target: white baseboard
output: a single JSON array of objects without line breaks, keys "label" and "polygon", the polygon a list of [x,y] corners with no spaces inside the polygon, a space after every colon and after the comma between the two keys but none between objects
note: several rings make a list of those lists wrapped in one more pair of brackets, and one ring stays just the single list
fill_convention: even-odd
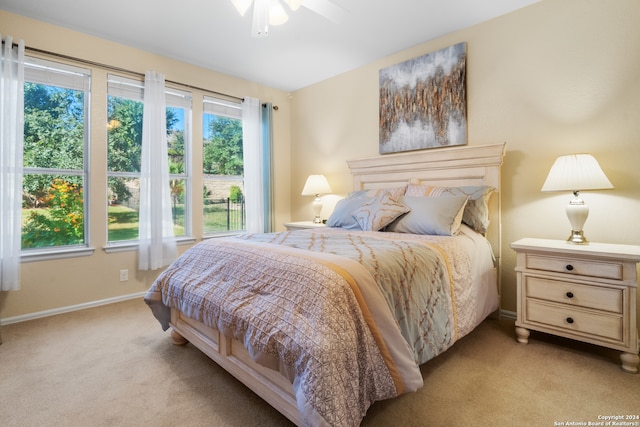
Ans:
[{"label": "white baseboard", "polygon": [[143,297],[147,292],[137,292],[139,293],[130,294],[81,304],[31,313],[23,315],[0,319],[0,325],[6,325],[50,316],[101,306],[124,301]]},{"label": "white baseboard", "polygon": [[[129,300],[143,297],[147,292],[139,292],[137,293],[131,294],[105,299],[81,304],[27,314],[23,315],[0,319],[0,325],[6,325],[55,315],[65,313],[76,311]],[[503,317],[511,319],[516,319],[517,313],[512,311],[501,309],[499,314]]]},{"label": "white baseboard", "polygon": [[500,313],[502,317],[504,317],[510,319],[514,319],[514,321],[517,317],[517,313],[513,311],[509,311],[507,310],[501,309]]}]

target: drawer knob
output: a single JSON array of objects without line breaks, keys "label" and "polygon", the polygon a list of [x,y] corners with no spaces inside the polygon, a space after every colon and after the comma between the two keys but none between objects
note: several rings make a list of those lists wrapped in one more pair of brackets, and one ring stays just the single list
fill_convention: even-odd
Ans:
[{"label": "drawer knob", "polygon": [[571,271],[575,268],[570,264],[569,264],[565,266],[566,270]]},{"label": "drawer knob", "polygon": [[566,319],[567,323],[572,324],[574,323],[574,320],[570,317],[569,317]]},{"label": "drawer knob", "polygon": [[566,295],[568,298],[573,298],[574,296],[575,295],[571,292],[567,292]]}]

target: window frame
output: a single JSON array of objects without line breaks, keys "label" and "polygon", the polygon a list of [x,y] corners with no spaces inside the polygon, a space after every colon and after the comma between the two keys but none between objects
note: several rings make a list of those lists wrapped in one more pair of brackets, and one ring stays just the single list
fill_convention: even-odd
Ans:
[{"label": "window frame", "polygon": [[184,229],[184,235],[175,237],[177,242],[190,241],[194,241],[193,232],[193,198],[192,179],[193,175],[192,162],[192,138],[193,134],[192,130],[193,122],[193,95],[189,92],[171,87],[166,87],[165,92],[167,96],[166,103],[166,107],[179,108],[184,108],[184,127],[183,131],[184,143],[184,152],[183,157],[184,173],[169,173],[169,179],[179,179],[184,181],[185,194],[184,195],[184,216],[185,220]]},{"label": "window frame", "polygon": [[[201,167],[204,160],[204,146],[205,134],[204,125],[206,121],[204,115],[214,115],[239,120],[242,125],[243,118],[242,107],[242,100],[230,100],[204,94],[203,98],[202,121],[203,122],[202,149],[203,154],[201,161]],[[239,230],[230,230],[211,232],[206,232],[204,206],[203,204],[202,217],[202,240],[214,238],[237,235],[247,232],[245,229]],[[243,183],[244,181],[244,154],[243,156]],[[205,174],[203,169],[203,179]]]},{"label": "window frame", "polygon": [[21,262],[27,262],[92,255],[96,250],[91,246],[90,221],[90,163],[91,105],[92,69],[71,65],[56,61],[30,56],[25,56],[24,75],[24,84],[29,83],[75,90],[83,92],[83,164],[82,169],[69,169],[36,167],[23,165],[22,175],[80,176],[82,180],[83,198],[83,229],[84,243],[78,244],[21,249]]},{"label": "window frame", "polygon": [[[166,108],[184,108],[184,172],[179,174],[169,173],[169,179],[179,179],[184,181],[185,194],[184,199],[184,235],[175,237],[176,242],[184,244],[194,242],[193,232],[192,181],[193,174],[192,169],[192,155],[193,93],[173,87],[165,87]],[[144,81],[108,73],[107,78],[107,84],[106,103],[111,96],[142,102],[144,107]],[[104,249],[107,253],[136,250],[140,239],[109,241],[108,221],[105,225],[106,236]],[[107,185],[110,177],[131,178],[141,178],[141,172],[126,172],[109,170],[108,134],[106,141],[107,149],[105,160],[106,164],[106,171],[105,184]]]}]

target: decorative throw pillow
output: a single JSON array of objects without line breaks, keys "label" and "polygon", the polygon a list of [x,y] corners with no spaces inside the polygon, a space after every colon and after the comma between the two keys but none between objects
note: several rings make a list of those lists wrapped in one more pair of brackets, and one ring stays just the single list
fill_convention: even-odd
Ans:
[{"label": "decorative throw pillow", "polygon": [[474,186],[446,187],[422,185],[411,184],[407,187],[406,196],[413,197],[438,197],[467,196],[468,200],[464,209],[462,221],[479,233],[486,233],[490,222],[489,213],[489,198],[496,188],[489,186]]},{"label": "decorative throw pillow", "polygon": [[405,196],[399,201],[411,209],[409,212],[401,216],[387,226],[386,231],[427,235],[439,235],[452,236],[457,234],[460,228],[464,209],[468,198],[464,196],[438,197],[417,197]]},{"label": "decorative throw pillow", "polygon": [[393,221],[399,216],[407,212],[411,209],[393,198],[390,193],[384,192],[383,194],[367,202],[354,212],[353,216],[363,230],[368,231],[377,231],[383,228]]},{"label": "decorative throw pillow", "polygon": [[331,227],[338,227],[353,230],[362,230],[359,224],[353,216],[354,212],[365,204],[374,199],[363,194],[361,195],[355,195],[338,201],[333,211],[327,220],[326,226]]}]

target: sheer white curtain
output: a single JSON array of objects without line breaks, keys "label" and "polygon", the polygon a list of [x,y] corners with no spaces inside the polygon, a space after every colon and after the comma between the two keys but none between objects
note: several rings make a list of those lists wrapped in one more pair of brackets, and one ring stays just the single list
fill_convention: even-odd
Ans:
[{"label": "sheer white curtain", "polygon": [[154,270],[170,264],[176,257],[176,245],[174,236],[170,194],[168,155],[166,132],[166,103],[165,98],[164,75],[149,70],[145,76],[141,167],[139,229],[139,270]]},{"label": "sheer white curtain", "polygon": [[264,171],[263,158],[262,129],[262,117],[261,104],[259,100],[255,98],[245,97],[242,106],[243,144],[244,178],[245,195],[246,217],[246,229],[247,233],[259,233],[264,232],[265,227],[264,208],[263,175]]},{"label": "sheer white curtain", "polygon": [[24,40],[19,40],[17,46],[13,46],[13,37],[7,36],[0,46],[0,198],[0,291],[18,290],[20,286],[21,215],[22,199],[23,139],[24,125]]}]

